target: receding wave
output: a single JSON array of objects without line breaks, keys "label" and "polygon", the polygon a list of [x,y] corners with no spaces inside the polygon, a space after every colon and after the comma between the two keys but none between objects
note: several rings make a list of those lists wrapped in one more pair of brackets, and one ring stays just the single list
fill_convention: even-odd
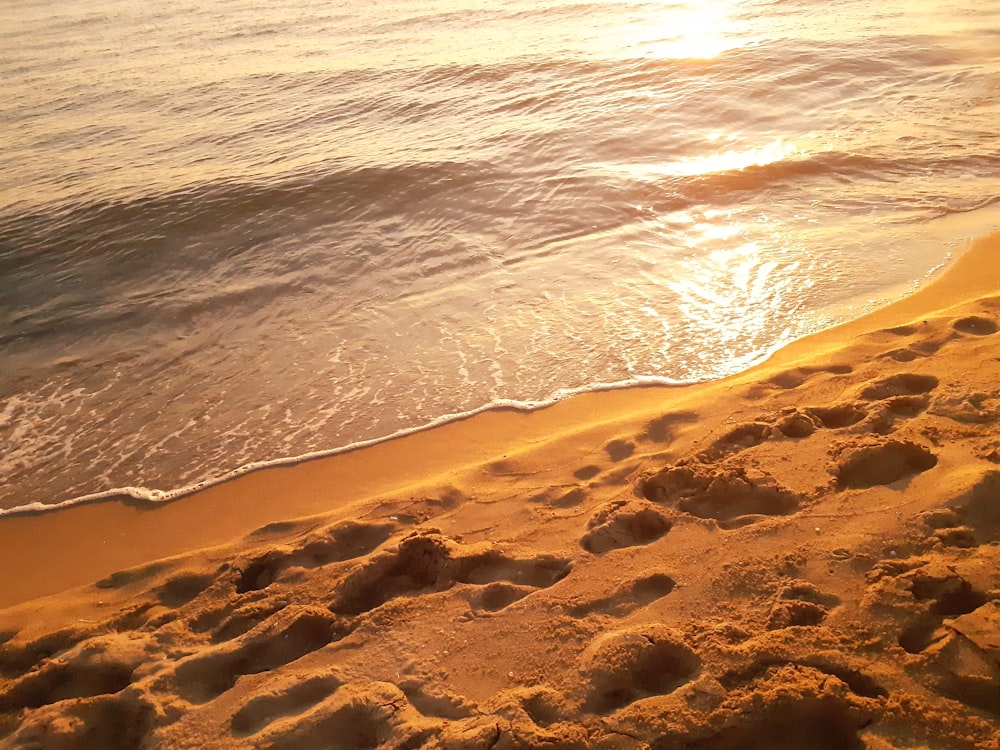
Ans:
[{"label": "receding wave", "polygon": [[[675,175],[670,173],[669,164],[639,165],[629,170],[645,177],[635,181],[621,196],[622,202],[650,205],[659,210],[682,210],[693,205],[724,206],[739,202],[746,193],[759,193],[763,191],[795,191],[806,185],[821,188],[825,184],[835,187],[850,183],[861,185],[868,183],[880,184],[893,180],[910,180],[915,173],[947,170],[974,170],[986,173],[1000,169],[1000,155],[993,153],[956,153],[948,156],[934,155],[904,161],[891,157],[830,150],[809,154],[797,154],[772,162],[725,169],[707,169],[703,173]],[[925,206],[927,219],[941,215],[940,204],[936,202]],[[969,204],[955,204],[949,212],[964,212],[978,207],[980,202]]]},{"label": "receding wave", "polygon": [[164,490],[155,488],[131,486],[119,487],[83,495],[52,503],[33,502],[8,508],[0,508],[0,517],[46,513],[88,503],[113,500],[138,503],[144,505],[155,505],[174,501],[211,487],[263,469],[300,464],[309,461],[341,455],[474,417],[487,412],[496,411],[532,412],[551,406],[574,395],[612,391],[628,388],[655,387],[671,387],[691,384],[692,381],[680,381],[662,377],[647,376],[626,381],[596,384],[580,388],[559,390],[548,399],[536,401],[499,400],[469,411],[445,415],[426,424],[399,430],[389,435],[355,442],[344,446],[289,456],[251,462],[192,483]]}]

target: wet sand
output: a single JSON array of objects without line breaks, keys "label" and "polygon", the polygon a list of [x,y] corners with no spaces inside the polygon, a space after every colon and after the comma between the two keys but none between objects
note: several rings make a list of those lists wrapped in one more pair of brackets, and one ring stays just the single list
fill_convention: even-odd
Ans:
[{"label": "wet sand", "polygon": [[751,371],[722,381],[680,388],[645,388],[579,396],[535,413],[494,412],[341,456],[258,472],[158,508],[104,502],[48,514],[0,519],[0,747],[91,748],[780,748],[999,748],[1000,696],[1000,234],[978,241],[939,279],[899,304],[793,344]]}]

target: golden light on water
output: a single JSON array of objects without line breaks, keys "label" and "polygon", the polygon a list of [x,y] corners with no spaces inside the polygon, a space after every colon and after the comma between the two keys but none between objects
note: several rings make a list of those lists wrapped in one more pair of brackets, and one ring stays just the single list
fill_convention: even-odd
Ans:
[{"label": "golden light on water", "polygon": [[770,337],[789,296],[795,293],[794,267],[782,267],[755,241],[730,244],[686,260],[687,272],[668,285],[677,298],[679,307],[689,327],[711,337],[715,345],[729,351],[732,357],[731,373],[749,365],[736,354],[742,343],[751,340],[765,341]]},{"label": "golden light on water", "polygon": [[706,154],[682,158],[671,163],[663,165],[662,172],[670,175],[686,177],[740,170],[755,166],[763,166],[784,160],[797,152],[796,146],[781,139],[776,139],[760,147],[718,149]]},{"label": "golden light on water", "polygon": [[[790,330],[782,321],[783,313],[802,290],[813,286],[813,281],[802,274],[798,260],[787,261],[781,248],[794,240],[785,236],[779,223],[760,213],[749,219],[726,209],[698,207],[664,214],[660,219],[685,248],[676,262],[683,271],[661,281],[675,300],[686,330],[694,333],[689,357],[720,375],[735,373],[754,363],[770,342],[787,336]],[[716,355],[720,349],[729,358],[720,370]],[[698,346],[700,341],[711,341],[711,348]],[[747,342],[759,342],[759,346],[747,347]]]},{"label": "golden light on water", "polygon": [[665,162],[645,164],[625,164],[605,165],[610,171],[623,173],[634,179],[657,181],[667,178],[689,178],[729,172],[736,173],[752,167],[759,167],[784,161],[803,151],[794,143],[778,138],[759,146],[737,145],[738,136],[734,134],[724,136],[717,131],[706,135],[701,146],[691,146],[692,155],[678,156]]},{"label": "golden light on water", "polygon": [[681,3],[672,3],[665,7],[659,22],[659,27],[664,36],[654,43],[651,54],[658,57],[674,59],[711,59],[731,49],[741,46],[742,42],[735,36],[736,26],[733,19],[733,0],[691,0]]}]

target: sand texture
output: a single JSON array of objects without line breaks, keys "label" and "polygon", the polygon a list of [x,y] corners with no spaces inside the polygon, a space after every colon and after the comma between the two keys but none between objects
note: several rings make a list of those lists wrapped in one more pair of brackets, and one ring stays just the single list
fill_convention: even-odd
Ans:
[{"label": "sand texture", "polygon": [[502,749],[506,748],[807,749],[1000,748],[1000,241],[982,240],[941,279],[902,303],[793,345],[754,370],[716,384],[579,397],[534,414],[487,414],[373,449],[257,474],[153,510],[105,503],[47,515],[0,520],[1,561],[7,573],[0,622],[0,748]]}]

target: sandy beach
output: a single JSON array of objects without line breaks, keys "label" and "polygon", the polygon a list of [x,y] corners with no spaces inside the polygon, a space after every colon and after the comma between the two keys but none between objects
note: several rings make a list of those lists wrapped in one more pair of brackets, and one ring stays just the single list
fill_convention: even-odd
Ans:
[{"label": "sandy beach", "polygon": [[254,473],[157,508],[113,501],[0,519],[0,748],[632,748],[681,749],[1000,748],[1000,234],[978,241],[936,280],[898,304],[795,343],[738,377],[693,386],[639,388],[578,396],[537,412],[495,411],[337,457]]}]

